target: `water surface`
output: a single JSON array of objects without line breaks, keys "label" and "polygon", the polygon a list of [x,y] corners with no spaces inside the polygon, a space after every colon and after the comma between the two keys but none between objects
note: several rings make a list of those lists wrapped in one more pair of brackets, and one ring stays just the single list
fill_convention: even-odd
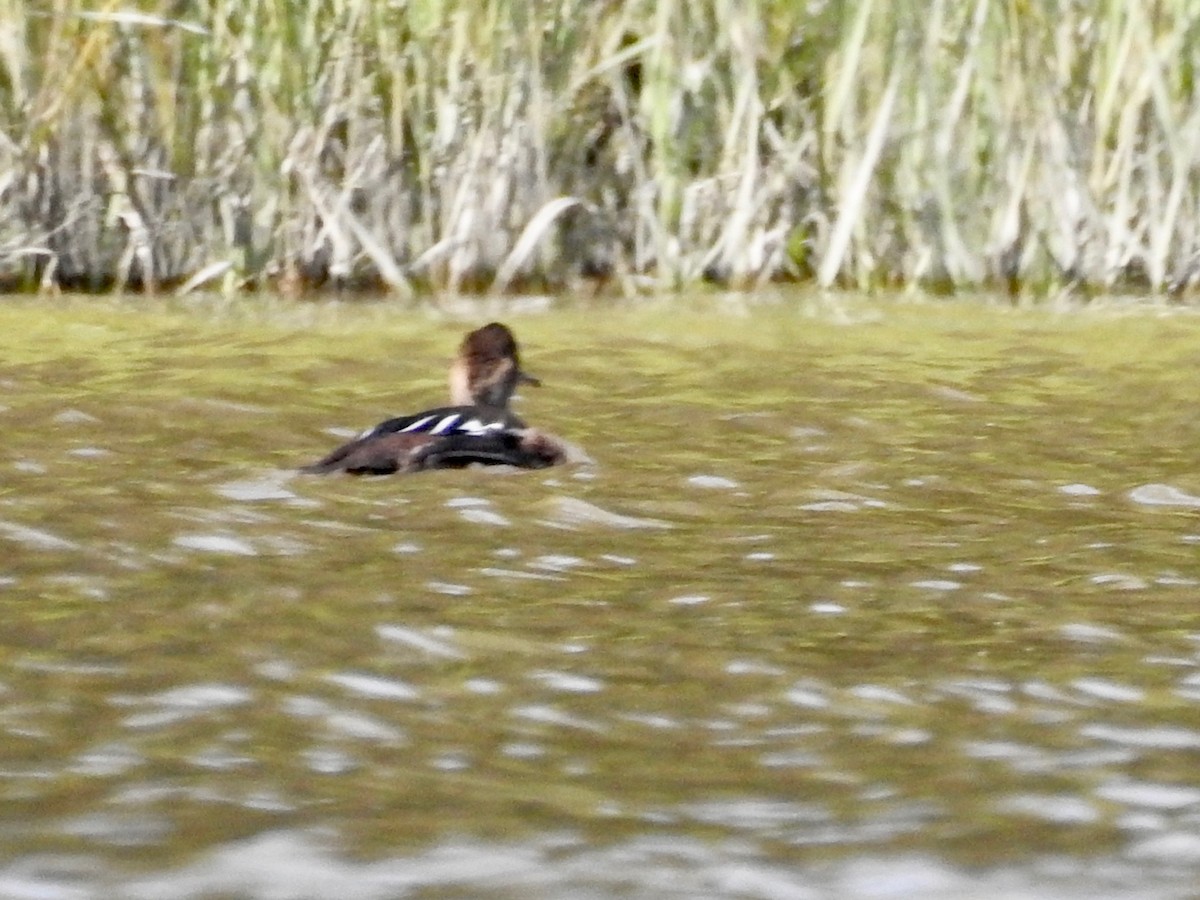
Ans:
[{"label": "water surface", "polygon": [[1149,308],[1044,312],[969,305],[683,303],[504,315],[522,342],[526,367],[546,383],[519,399],[522,416],[582,444],[596,464],[534,473],[448,472],[385,479],[311,478],[289,471],[380,418],[443,402],[445,365],[462,332],[498,314],[432,317],[386,305],[130,305],[69,301],[9,301],[0,311],[0,898],[730,897],[1190,897],[1200,877],[1200,424],[1200,318]]}]

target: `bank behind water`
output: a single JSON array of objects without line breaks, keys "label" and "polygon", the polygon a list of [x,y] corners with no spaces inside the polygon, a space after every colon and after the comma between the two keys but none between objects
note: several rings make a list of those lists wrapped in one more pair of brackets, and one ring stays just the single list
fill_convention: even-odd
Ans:
[{"label": "bank behind water", "polygon": [[[145,897],[509,896],[930,897],[1189,897],[1200,874],[1200,625],[1200,475],[1196,463],[1200,319],[1147,308],[1054,312],[845,300],[834,306],[688,304],[431,318],[393,305],[129,305],[83,301],[8,301],[0,306],[0,730],[0,896]],[[536,472],[435,472],[389,479],[314,478],[293,473],[342,434],[443,399],[445,364],[463,331],[495,317],[512,325],[543,388],[525,390],[519,414],[584,446],[596,464]]]},{"label": "bank behind water", "polygon": [[1189,298],[1200,275],[1200,144],[1194,73],[1200,68],[1195,10],[1188,0],[1118,0],[1097,4],[868,2],[563,0],[543,4],[502,0],[338,0],[310,5],[220,0],[185,7],[172,0],[142,0],[134,11],[109,3],[0,3],[7,39],[0,47],[0,289],[169,290],[198,278],[226,288],[443,290],[596,287],[624,296],[709,282],[743,288],[777,280],[861,288],[910,284],[950,292],[984,286],[1037,296],[1067,291],[1150,290]]}]

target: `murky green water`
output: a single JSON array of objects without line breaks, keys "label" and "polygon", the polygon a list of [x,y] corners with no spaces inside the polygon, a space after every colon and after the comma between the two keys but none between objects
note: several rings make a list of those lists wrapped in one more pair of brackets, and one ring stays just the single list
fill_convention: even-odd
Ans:
[{"label": "murky green water", "polygon": [[1189,897],[1200,877],[1200,317],[1151,311],[1024,312],[965,305],[603,309],[503,315],[522,340],[526,365],[547,384],[521,398],[522,415],[585,446],[596,466],[529,473],[449,472],[386,479],[308,478],[287,472],[379,419],[443,400],[443,368],[462,331],[499,314],[443,322],[381,305],[161,308],[147,303],[8,302],[0,315],[0,898],[749,897]]}]

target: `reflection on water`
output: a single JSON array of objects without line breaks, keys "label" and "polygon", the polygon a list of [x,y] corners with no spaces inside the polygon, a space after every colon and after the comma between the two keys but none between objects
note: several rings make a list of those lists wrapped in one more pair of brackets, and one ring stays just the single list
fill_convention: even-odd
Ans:
[{"label": "reflection on water", "polygon": [[392,479],[306,478],[289,470],[328,444],[328,429],[355,429],[442,397],[441,370],[463,327],[380,307],[266,307],[234,314],[19,303],[0,309],[0,604],[5,622],[0,673],[0,898],[247,897],[1188,897],[1200,876],[1200,477],[1196,465],[1200,323],[1191,317],[1084,311],[1072,315],[916,306],[834,317],[789,309],[564,311],[512,321],[546,387],[521,399],[521,414],[584,445],[596,464],[534,473],[444,472]]}]

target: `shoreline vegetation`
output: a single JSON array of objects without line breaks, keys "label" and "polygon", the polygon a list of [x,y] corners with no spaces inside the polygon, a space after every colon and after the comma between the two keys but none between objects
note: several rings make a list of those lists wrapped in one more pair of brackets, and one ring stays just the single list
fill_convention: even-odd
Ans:
[{"label": "shoreline vegetation", "polygon": [[1200,282],[1200,12],[1186,0],[898,0],[302,0],[0,1],[0,291],[251,290],[422,293],[589,290],[634,295],[709,282],[741,290],[779,281],[861,289],[914,287],[935,292],[997,288],[1013,296],[1146,290],[1190,300]]}]

